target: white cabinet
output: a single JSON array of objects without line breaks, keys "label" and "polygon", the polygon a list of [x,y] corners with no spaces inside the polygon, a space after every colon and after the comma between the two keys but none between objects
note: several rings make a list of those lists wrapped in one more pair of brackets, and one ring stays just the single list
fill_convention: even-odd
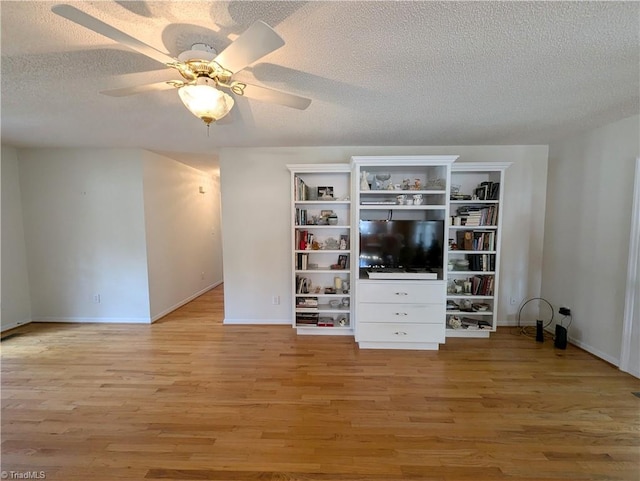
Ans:
[{"label": "white cabinet", "polygon": [[350,194],[351,184],[350,166],[346,164],[292,164],[287,166],[291,174],[291,202],[292,302],[292,323],[299,334],[353,335],[352,315],[353,305],[351,301],[353,261],[352,257],[351,198]]},{"label": "white cabinet", "polygon": [[451,166],[458,156],[392,156],[388,157],[352,157],[353,214],[352,219],[354,252],[355,302],[354,319],[356,340],[362,348],[408,349],[436,349],[445,341],[446,251],[447,230],[449,218],[449,190]]},{"label": "white cabinet", "polygon": [[445,281],[416,280],[412,281],[388,281],[358,280],[357,322],[356,339],[361,348],[414,349],[438,349],[438,344],[445,342],[445,328],[443,320],[445,308]]},{"label": "white cabinet", "polygon": [[446,317],[447,325],[446,336],[451,337],[488,337],[489,333],[496,330],[499,280],[502,213],[502,203],[504,188],[504,171],[511,164],[506,162],[484,163],[470,163],[457,163],[452,166],[450,204],[450,220],[447,229],[448,236],[447,263],[447,304]]}]

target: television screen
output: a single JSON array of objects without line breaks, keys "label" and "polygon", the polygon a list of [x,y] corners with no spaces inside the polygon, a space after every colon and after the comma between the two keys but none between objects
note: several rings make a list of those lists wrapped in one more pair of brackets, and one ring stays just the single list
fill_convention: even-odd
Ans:
[{"label": "television screen", "polygon": [[423,269],[442,268],[444,239],[444,221],[440,220],[419,221],[405,220],[386,221],[382,220],[360,220],[360,246],[359,267],[364,268],[374,267],[383,268],[402,268]]}]

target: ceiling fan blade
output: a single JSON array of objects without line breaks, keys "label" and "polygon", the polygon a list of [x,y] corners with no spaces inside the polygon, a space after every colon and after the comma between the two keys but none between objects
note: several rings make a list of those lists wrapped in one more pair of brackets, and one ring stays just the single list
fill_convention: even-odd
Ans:
[{"label": "ceiling fan blade", "polygon": [[152,91],[159,91],[173,89],[178,87],[185,83],[178,81],[172,81],[168,82],[159,82],[115,89],[106,90],[100,91],[101,94],[114,97],[122,97]]},{"label": "ceiling fan blade", "polygon": [[256,21],[232,43],[217,56],[214,61],[224,68],[233,73],[237,72],[284,45],[284,40],[268,25],[261,21]]},{"label": "ceiling fan blade", "polygon": [[52,7],[52,12],[77,24],[102,35],[163,64],[173,63],[177,60],[133,37],[70,5],[64,4],[60,4]]},{"label": "ceiling fan blade", "polygon": [[311,103],[311,99],[280,91],[264,87],[243,83],[245,82],[233,82],[231,85],[232,91],[237,94],[241,91],[243,96],[248,98],[282,105],[301,110],[305,110]]}]

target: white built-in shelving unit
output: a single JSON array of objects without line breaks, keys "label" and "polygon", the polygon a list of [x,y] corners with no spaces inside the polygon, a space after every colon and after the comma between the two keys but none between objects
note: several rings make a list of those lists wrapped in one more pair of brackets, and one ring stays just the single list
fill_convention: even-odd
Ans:
[{"label": "white built-in shelving unit", "polygon": [[[355,303],[354,310],[355,338],[361,348],[406,349],[436,350],[445,341],[446,253],[446,235],[449,216],[449,187],[451,166],[458,156],[404,156],[370,157],[352,157],[352,190],[354,194],[352,224],[354,243],[354,294]],[[435,239],[432,234],[423,234],[432,245],[437,240],[438,246],[422,245],[419,239],[408,242],[407,236],[411,236],[409,224],[419,225],[438,233]],[[416,252],[420,256],[430,255],[430,268],[424,269],[402,265],[401,258],[406,255],[415,259]],[[376,247],[378,243],[394,243],[398,248]],[[376,230],[380,235],[365,235],[368,229]],[[408,232],[391,232],[391,229],[404,229]],[[384,254],[393,251],[393,256]]]},{"label": "white built-in shelving unit", "polygon": [[447,281],[446,337],[489,337],[490,333],[496,330],[502,225],[502,207],[504,188],[504,174],[510,163],[505,162],[481,163],[462,162],[453,164],[451,174],[450,217],[447,233],[448,240],[446,277]]},{"label": "white built-in shelving unit", "polygon": [[349,164],[293,164],[287,165],[291,175],[291,186],[292,300],[292,324],[299,334],[324,335],[353,335],[352,296],[353,235],[351,225],[351,170]]}]

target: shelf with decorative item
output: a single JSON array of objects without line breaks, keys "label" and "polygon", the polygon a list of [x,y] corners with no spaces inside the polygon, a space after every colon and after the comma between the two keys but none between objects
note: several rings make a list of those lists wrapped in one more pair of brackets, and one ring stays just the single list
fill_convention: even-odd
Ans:
[{"label": "shelf with decorative item", "polygon": [[293,202],[297,205],[311,205],[311,206],[315,205],[319,206],[330,205],[350,205],[351,202],[348,200],[297,200]]},{"label": "shelf with decorative item", "polygon": [[474,315],[487,316],[491,316],[493,315],[493,311],[474,311],[452,310],[447,310],[446,313],[448,315]]},{"label": "shelf with decorative item", "polygon": [[480,205],[493,204],[497,204],[500,202],[497,200],[450,200],[450,204],[453,205]]},{"label": "shelf with decorative item", "polygon": [[449,250],[448,253],[451,254],[495,254],[498,252],[494,251],[473,250]]},{"label": "shelf with decorative item", "polygon": [[295,225],[294,228],[298,230],[313,229],[330,229],[334,230],[339,229],[348,229],[352,228],[348,225],[322,225],[310,224],[306,224],[304,225]]},{"label": "shelf with decorative item", "polygon": [[474,226],[468,225],[450,225],[447,227],[451,230],[496,230],[498,226],[492,225],[478,225]]},{"label": "shelf with decorative item", "polygon": [[449,276],[464,276],[485,275],[493,275],[496,273],[493,271],[481,271],[459,270],[449,270],[448,273]]},{"label": "shelf with decorative item", "polygon": [[476,300],[485,299],[492,299],[495,297],[491,295],[482,295],[460,294],[447,294],[446,298],[449,299],[472,299],[470,300],[478,299]]},{"label": "shelf with decorative item", "polygon": [[360,206],[360,210],[389,210],[387,209],[396,210],[410,210],[414,211],[421,210],[438,210],[445,211],[447,206],[441,205],[403,205],[395,203],[391,204],[387,203],[375,203],[367,204],[362,202]]}]

